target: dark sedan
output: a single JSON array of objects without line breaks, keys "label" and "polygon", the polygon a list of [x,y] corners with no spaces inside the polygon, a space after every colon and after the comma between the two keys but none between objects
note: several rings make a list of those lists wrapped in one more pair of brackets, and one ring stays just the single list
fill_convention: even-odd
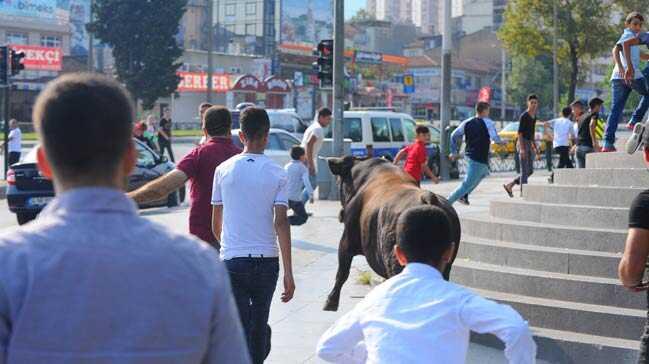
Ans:
[{"label": "dark sedan", "polygon": [[[53,184],[39,172],[36,162],[36,156],[37,148],[35,147],[26,155],[22,161],[11,166],[7,176],[7,201],[11,212],[15,213],[19,224],[24,224],[36,218],[38,214],[54,196]],[[128,191],[134,190],[174,169],[175,165],[168,161],[166,157],[161,157],[141,142],[134,140],[135,145],[138,155],[136,166],[129,177],[128,186]],[[162,200],[150,204],[138,206],[142,208],[158,207],[165,206],[172,207],[177,206],[185,200],[185,189],[184,187]]]}]

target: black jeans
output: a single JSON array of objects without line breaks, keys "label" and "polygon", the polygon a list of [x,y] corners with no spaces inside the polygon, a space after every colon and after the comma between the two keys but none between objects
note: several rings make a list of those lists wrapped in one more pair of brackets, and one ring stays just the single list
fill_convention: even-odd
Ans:
[{"label": "black jeans", "polygon": [[552,172],[553,166],[553,148],[552,150],[553,142],[551,141],[544,141],[545,145],[546,164],[548,171]]},{"label": "black jeans", "polygon": [[19,162],[21,155],[21,153],[19,152],[9,152],[8,163],[9,166]]},{"label": "black jeans", "polygon": [[308,215],[306,211],[304,202],[300,201],[295,201],[289,200],[289,208],[293,210],[293,215],[289,216],[289,221],[290,225],[297,226],[303,225],[308,219]]},{"label": "black jeans", "polygon": [[253,364],[262,364],[270,352],[271,347],[270,328],[268,324],[269,313],[273,295],[277,284],[279,272],[279,258],[236,258],[224,261],[230,276],[231,285],[252,359]]},{"label": "black jeans", "polygon": [[586,155],[594,152],[593,148],[589,146],[578,146],[577,148],[576,155],[578,168],[586,168]]},{"label": "black jeans", "polygon": [[524,145],[527,153],[521,153],[520,150],[518,152],[521,169],[521,174],[512,182],[515,184],[527,184],[529,175],[530,177],[534,172],[534,164],[535,156],[532,150],[532,142],[530,141],[523,140]]},{"label": "black jeans", "polygon": [[173,162],[175,162],[175,160],[171,145],[171,142],[167,140],[162,137],[159,137],[159,141],[158,141],[160,152],[160,154],[161,158],[164,154],[166,149],[169,155],[169,159]]},{"label": "black jeans", "polygon": [[570,147],[566,146],[560,146],[554,149],[555,153],[559,154],[559,164],[557,168],[574,168],[572,161],[570,157]]}]

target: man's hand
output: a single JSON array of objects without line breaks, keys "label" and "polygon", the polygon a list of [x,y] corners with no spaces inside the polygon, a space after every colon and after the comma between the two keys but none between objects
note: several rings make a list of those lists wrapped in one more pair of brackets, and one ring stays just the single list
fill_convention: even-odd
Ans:
[{"label": "man's hand", "polygon": [[290,301],[293,297],[295,290],[295,286],[294,279],[292,275],[293,274],[285,274],[284,277],[283,281],[284,285],[284,292],[282,293],[281,298],[282,302],[286,303]]},{"label": "man's hand", "polygon": [[309,174],[310,176],[314,176],[316,175],[316,171],[315,167],[313,163],[309,163],[308,170],[309,170]]},{"label": "man's hand", "polygon": [[459,158],[458,157],[456,154],[452,153],[450,155],[449,153],[448,159],[451,161],[455,161]]},{"label": "man's hand", "polygon": [[629,66],[624,73],[624,79],[627,84],[631,84],[633,82],[634,78],[634,70],[632,66]]}]

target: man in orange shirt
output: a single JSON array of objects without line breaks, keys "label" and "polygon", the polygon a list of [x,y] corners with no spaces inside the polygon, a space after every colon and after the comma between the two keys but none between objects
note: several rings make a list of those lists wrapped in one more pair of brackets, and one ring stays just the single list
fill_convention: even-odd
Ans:
[{"label": "man in orange shirt", "polygon": [[404,167],[404,171],[410,175],[420,184],[422,177],[422,172],[431,179],[434,183],[438,183],[438,179],[431,170],[428,165],[428,153],[426,147],[426,145],[430,144],[430,132],[427,126],[418,126],[416,130],[416,142],[402,149],[395,158],[394,164],[398,164],[405,155],[406,161]]}]

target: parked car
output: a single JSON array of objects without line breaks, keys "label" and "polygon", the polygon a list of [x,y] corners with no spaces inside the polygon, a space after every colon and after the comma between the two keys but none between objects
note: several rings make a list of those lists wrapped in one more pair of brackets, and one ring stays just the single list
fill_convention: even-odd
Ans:
[{"label": "parked car", "polygon": [[[516,146],[518,135],[519,122],[513,122],[506,125],[498,134],[502,140],[507,143],[503,145],[492,143],[491,148],[493,153],[498,154],[514,154],[516,151]],[[545,151],[545,143],[541,142],[543,141],[544,125],[537,122],[535,133],[535,140],[540,151]]]},{"label": "parked car", "polygon": [[[375,157],[386,156],[393,158],[405,146],[414,142],[416,135],[416,129],[417,125],[414,119],[408,114],[389,111],[344,111],[343,138],[352,140],[351,149],[352,156],[367,157],[367,146],[372,145]],[[439,142],[440,134],[439,130],[431,125],[427,125],[431,132],[431,144],[427,147],[429,154],[429,165],[435,174],[439,174]],[[331,138],[331,128],[329,128],[326,137]]]},{"label": "parked car", "polygon": [[[28,152],[20,162],[13,165],[7,174],[7,200],[10,211],[16,214],[18,223],[22,225],[36,218],[38,214],[55,196],[52,182],[41,174],[37,167],[36,157],[38,145]],[[134,190],[174,169],[175,165],[168,161],[166,157],[161,157],[143,143],[134,139],[135,146],[138,154],[136,166],[129,176],[128,185],[128,191]],[[174,207],[184,202],[186,193],[184,187],[158,201],[138,207],[142,208],[159,207],[163,206]]]},{"label": "parked car", "polygon": [[[272,159],[282,167],[291,160],[290,153],[291,146],[298,145],[302,142],[286,130],[271,128],[269,134],[269,139],[265,154]],[[241,148],[244,148],[239,138],[239,129],[234,129],[232,132],[232,137],[233,143]]]}]

